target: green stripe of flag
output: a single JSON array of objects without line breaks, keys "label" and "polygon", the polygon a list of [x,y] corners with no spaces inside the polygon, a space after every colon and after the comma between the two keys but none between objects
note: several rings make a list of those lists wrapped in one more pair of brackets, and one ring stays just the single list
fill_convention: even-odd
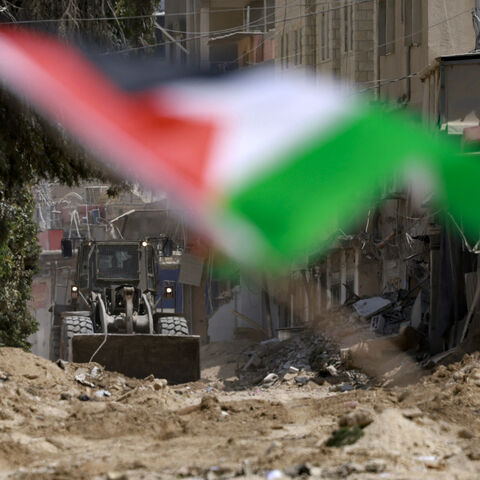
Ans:
[{"label": "green stripe of flag", "polygon": [[231,197],[227,207],[231,213],[251,222],[259,231],[271,251],[265,261],[279,263],[293,255],[306,254],[325,248],[337,226],[347,229],[379,196],[382,179],[389,179],[413,158],[431,167],[432,161],[448,153],[439,148],[438,141],[419,125],[401,118],[375,110],[367,112],[346,123],[327,140],[323,136],[319,142],[313,136],[299,144],[277,163],[278,167],[267,172],[239,190]]}]

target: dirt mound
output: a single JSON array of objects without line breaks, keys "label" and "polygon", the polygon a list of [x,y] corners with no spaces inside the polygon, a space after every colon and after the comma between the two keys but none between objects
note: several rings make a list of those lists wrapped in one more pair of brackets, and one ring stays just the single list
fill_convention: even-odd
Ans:
[{"label": "dirt mound", "polygon": [[51,383],[60,384],[66,381],[64,373],[52,362],[32,354],[26,354],[22,349],[3,347],[0,350],[0,373],[19,381],[23,379],[29,380],[43,385]]},{"label": "dirt mound", "polygon": [[399,409],[388,408],[377,416],[372,424],[366,427],[364,431],[365,435],[353,446],[348,449],[354,451],[363,450],[374,455],[387,453],[391,457],[420,456],[432,456],[444,458],[452,453],[452,448],[446,440],[445,436],[439,435],[438,426],[429,421],[421,420],[421,424],[417,423],[414,418],[408,418],[404,415],[411,415],[408,411],[404,413]]},{"label": "dirt mound", "polygon": [[62,362],[54,363],[14,348],[0,348],[0,444],[0,464],[16,465],[24,464],[25,458],[32,454],[55,455],[64,444],[68,444],[72,437],[79,436],[83,439],[100,439],[117,438],[137,433],[148,434],[160,440],[182,434],[185,429],[185,422],[167,409],[174,401],[165,381],[151,377],[143,380],[130,379],[113,372],[107,372],[98,364],[84,365]]}]

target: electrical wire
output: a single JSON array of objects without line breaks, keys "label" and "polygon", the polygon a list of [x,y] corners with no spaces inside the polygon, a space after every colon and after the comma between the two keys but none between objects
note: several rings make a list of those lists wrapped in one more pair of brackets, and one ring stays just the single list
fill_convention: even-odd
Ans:
[{"label": "electrical wire", "polygon": [[[17,20],[12,17],[12,22],[0,22],[0,25],[7,24],[33,24],[44,23],[67,22],[80,22],[103,21],[131,20],[138,19],[142,19],[160,17],[172,17],[198,15],[197,10],[192,12],[177,12],[173,13],[159,12],[155,12],[151,14],[139,15],[110,16],[98,17],[66,17],[50,19]],[[222,13],[245,11],[245,7],[240,7],[238,8],[210,9],[209,12],[213,14]],[[325,5],[329,3],[328,0],[323,0],[315,5]],[[250,11],[255,10],[264,10],[264,7],[250,7]],[[4,9],[1,13],[11,16],[10,12]],[[307,4],[300,4],[299,7],[305,7],[310,6]],[[183,31],[177,31],[171,30],[171,32],[178,33],[183,33]],[[374,0],[363,0],[366,1],[376,1]],[[291,8],[290,4],[287,8]]]},{"label": "electrical wire", "polygon": [[[247,24],[243,23],[240,25],[228,29],[205,32],[206,33],[198,32],[198,36],[188,37],[182,39],[178,39],[175,41],[158,42],[137,47],[131,47],[119,50],[104,52],[105,55],[123,53],[162,46],[178,42],[179,41],[187,42],[203,38],[210,37],[217,34],[232,33],[241,31],[245,31],[245,28],[249,28],[257,24],[263,25],[264,21],[264,17]],[[274,21],[269,23],[274,25],[312,16],[317,15],[316,11],[311,13],[299,15]],[[374,1],[376,0],[357,0],[353,2],[325,10],[323,12],[335,11],[350,5],[356,5]],[[266,16],[269,18],[276,15],[275,11]],[[290,4],[285,8],[292,8],[296,4]],[[185,35],[189,35],[193,32],[187,31],[183,32]]]},{"label": "electrical wire", "polygon": [[464,243],[464,245],[468,252],[476,255],[480,254],[480,250],[479,248],[480,244],[480,240],[479,239],[473,247],[469,244],[469,243],[464,232],[458,224],[454,217],[448,211],[447,213],[449,217],[450,217],[458,231]]},{"label": "electrical wire", "polygon": [[[393,40],[364,51],[368,53],[378,47],[386,46],[411,36],[436,27],[470,12],[470,9],[461,12],[453,16],[431,25],[427,27],[411,33],[397,37]],[[355,92],[356,94],[380,88],[383,86],[405,80],[405,79],[417,77],[421,72],[421,70],[413,73],[392,79],[373,80],[365,83],[376,83],[376,85]],[[298,18],[313,15],[323,14],[330,11],[340,9],[346,6],[361,4],[370,0],[362,0],[364,1],[354,2],[347,5],[347,4],[318,12],[313,12],[305,15],[289,18],[285,18],[281,21],[283,24],[282,36],[284,35],[286,22]],[[233,60],[226,62],[217,62],[223,64],[234,64],[263,46],[268,39],[264,38],[262,42],[243,53]],[[274,61],[281,61],[290,59],[298,56],[297,52],[287,56],[275,57]],[[289,68],[290,69],[301,68],[305,66],[301,63]],[[284,9],[290,8],[290,6],[285,6]]]},{"label": "electrical wire", "polygon": [[[390,84],[397,83],[406,79],[416,77],[423,71],[419,69],[419,71],[406,75],[392,79],[373,80],[365,83],[376,83],[376,85],[356,91],[355,94],[360,94],[368,91],[377,89]],[[448,22],[465,14],[470,12],[470,9],[461,12],[453,16],[443,20],[437,23],[409,34],[397,37],[389,42],[383,44],[379,44],[378,47],[380,47],[385,46],[421,32],[431,29]],[[260,44],[245,52],[230,63],[236,63],[237,61],[253,52],[264,44],[267,39],[264,39]],[[275,57],[274,61],[282,61],[288,59],[298,57],[296,52],[287,56]],[[297,64],[292,68],[288,69],[298,69],[305,66],[302,64]],[[374,50],[377,46],[373,48],[365,51],[367,53]],[[327,11],[323,11],[318,13],[323,13]],[[229,62],[221,62],[225,64]]]}]

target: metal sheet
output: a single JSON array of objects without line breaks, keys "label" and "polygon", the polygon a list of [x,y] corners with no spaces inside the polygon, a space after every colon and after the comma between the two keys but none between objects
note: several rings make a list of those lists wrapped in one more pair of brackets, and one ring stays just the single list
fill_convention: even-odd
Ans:
[{"label": "metal sheet", "polygon": [[364,299],[360,300],[353,304],[353,306],[359,315],[367,318],[378,313],[390,305],[391,301],[381,297],[370,297],[372,298]]},{"label": "metal sheet", "polygon": [[179,282],[186,285],[190,285],[200,287],[203,270],[203,259],[200,258],[193,255],[184,253],[181,258],[179,278],[178,279]]}]

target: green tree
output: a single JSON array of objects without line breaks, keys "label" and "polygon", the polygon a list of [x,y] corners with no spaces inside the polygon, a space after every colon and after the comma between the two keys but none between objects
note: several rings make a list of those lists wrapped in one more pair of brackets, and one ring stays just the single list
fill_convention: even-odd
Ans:
[{"label": "green tree", "polygon": [[[28,348],[27,337],[37,329],[36,323],[28,311],[27,302],[30,297],[32,280],[37,268],[39,249],[37,242],[37,229],[33,219],[34,204],[30,186],[41,180],[47,179],[73,186],[84,180],[100,179],[105,182],[109,180],[108,174],[92,166],[85,152],[79,149],[64,135],[53,129],[31,110],[4,91],[0,91],[0,286],[0,344]],[[146,46],[155,42],[153,13],[157,2],[153,0],[0,0],[1,13],[0,20],[29,22],[56,35],[71,38],[86,38],[107,49],[127,49],[131,47]],[[116,18],[121,16],[138,17],[129,19]]]}]

